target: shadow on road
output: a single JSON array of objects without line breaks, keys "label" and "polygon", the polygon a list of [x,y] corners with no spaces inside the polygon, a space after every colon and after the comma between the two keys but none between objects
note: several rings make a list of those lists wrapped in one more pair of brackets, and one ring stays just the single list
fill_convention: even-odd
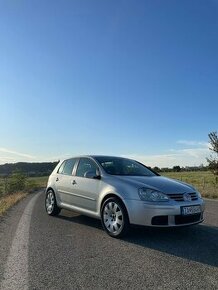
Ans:
[{"label": "shadow on road", "polygon": [[[132,227],[127,237],[123,238],[123,242],[134,244],[142,247],[156,250],[170,254],[179,257],[216,267],[218,267],[218,228],[204,224],[194,226],[177,228],[162,228],[140,227]],[[75,215],[69,214],[64,210],[63,213],[57,217],[71,222],[76,223],[95,228],[103,230],[100,221],[89,217],[76,214]]]},{"label": "shadow on road", "polygon": [[86,216],[80,215],[82,214],[71,212],[73,211],[62,210],[60,214],[57,216],[54,217],[69,221],[75,223],[88,226],[95,228],[102,229],[101,221],[97,219]]},{"label": "shadow on road", "polygon": [[163,252],[176,256],[205,264],[216,267],[218,267],[218,228],[202,224],[190,227],[176,228],[140,228],[132,229],[130,235],[124,239],[126,242],[142,246],[143,247],[149,248]]}]

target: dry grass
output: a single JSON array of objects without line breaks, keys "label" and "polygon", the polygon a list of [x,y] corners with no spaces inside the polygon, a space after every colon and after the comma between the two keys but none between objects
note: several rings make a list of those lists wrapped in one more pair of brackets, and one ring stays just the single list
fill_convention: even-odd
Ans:
[{"label": "dry grass", "polygon": [[172,178],[177,179],[190,184],[197,188],[202,195],[203,197],[208,198],[214,199],[218,199],[218,177],[213,175],[210,171],[200,171],[202,172],[196,171],[198,172],[165,172],[161,173],[161,175]]},{"label": "dry grass", "polygon": [[20,192],[16,193],[4,196],[0,198],[0,216],[2,216],[7,210],[18,202],[22,199],[27,196],[28,193],[23,192]]},{"label": "dry grass", "polygon": [[[27,196],[28,193],[31,193],[41,188],[47,187],[46,186],[48,178],[47,176],[43,177],[31,177],[27,178],[25,187],[24,191],[17,192],[12,194],[6,194],[5,189],[5,179],[0,177],[0,216],[1,216],[11,207],[22,199]],[[10,179],[7,181],[10,182]]]}]

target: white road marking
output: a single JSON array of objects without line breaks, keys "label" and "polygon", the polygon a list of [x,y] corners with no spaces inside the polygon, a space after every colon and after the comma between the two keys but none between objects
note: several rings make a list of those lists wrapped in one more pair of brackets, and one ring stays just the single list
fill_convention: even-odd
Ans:
[{"label": "white road marking", "polygon": [[28,253],[29,235],[29,231],[31,219],[33,208],[37,198],[41,195],[37,194],[30,200],[25,209],[21,217],[15,233],[11,248],[9,253],[4,271],[4,276],[0,288],[2,290],[28,290]]}]

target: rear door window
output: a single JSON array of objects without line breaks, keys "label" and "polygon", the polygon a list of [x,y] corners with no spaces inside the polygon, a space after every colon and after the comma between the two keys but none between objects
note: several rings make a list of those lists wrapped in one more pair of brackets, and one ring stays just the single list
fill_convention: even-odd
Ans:
[{"label": "rear door window", "polygon": [[60,168],[59,167],[58,173],[68,175],[72,175],[73,170],[77,160],[76,158],[72,158],[74,159],[69,159],[63,162]]}]

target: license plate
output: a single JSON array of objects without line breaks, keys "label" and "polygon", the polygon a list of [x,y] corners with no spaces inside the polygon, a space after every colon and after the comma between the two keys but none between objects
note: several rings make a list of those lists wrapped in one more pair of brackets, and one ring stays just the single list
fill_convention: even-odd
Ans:
[{"label": "license plate", "polygon": [[181,211],[182,215],[191,215],[201,213],[201,206],[199,205],[195,205],[197,206],[187,206],[181,207]]}]

